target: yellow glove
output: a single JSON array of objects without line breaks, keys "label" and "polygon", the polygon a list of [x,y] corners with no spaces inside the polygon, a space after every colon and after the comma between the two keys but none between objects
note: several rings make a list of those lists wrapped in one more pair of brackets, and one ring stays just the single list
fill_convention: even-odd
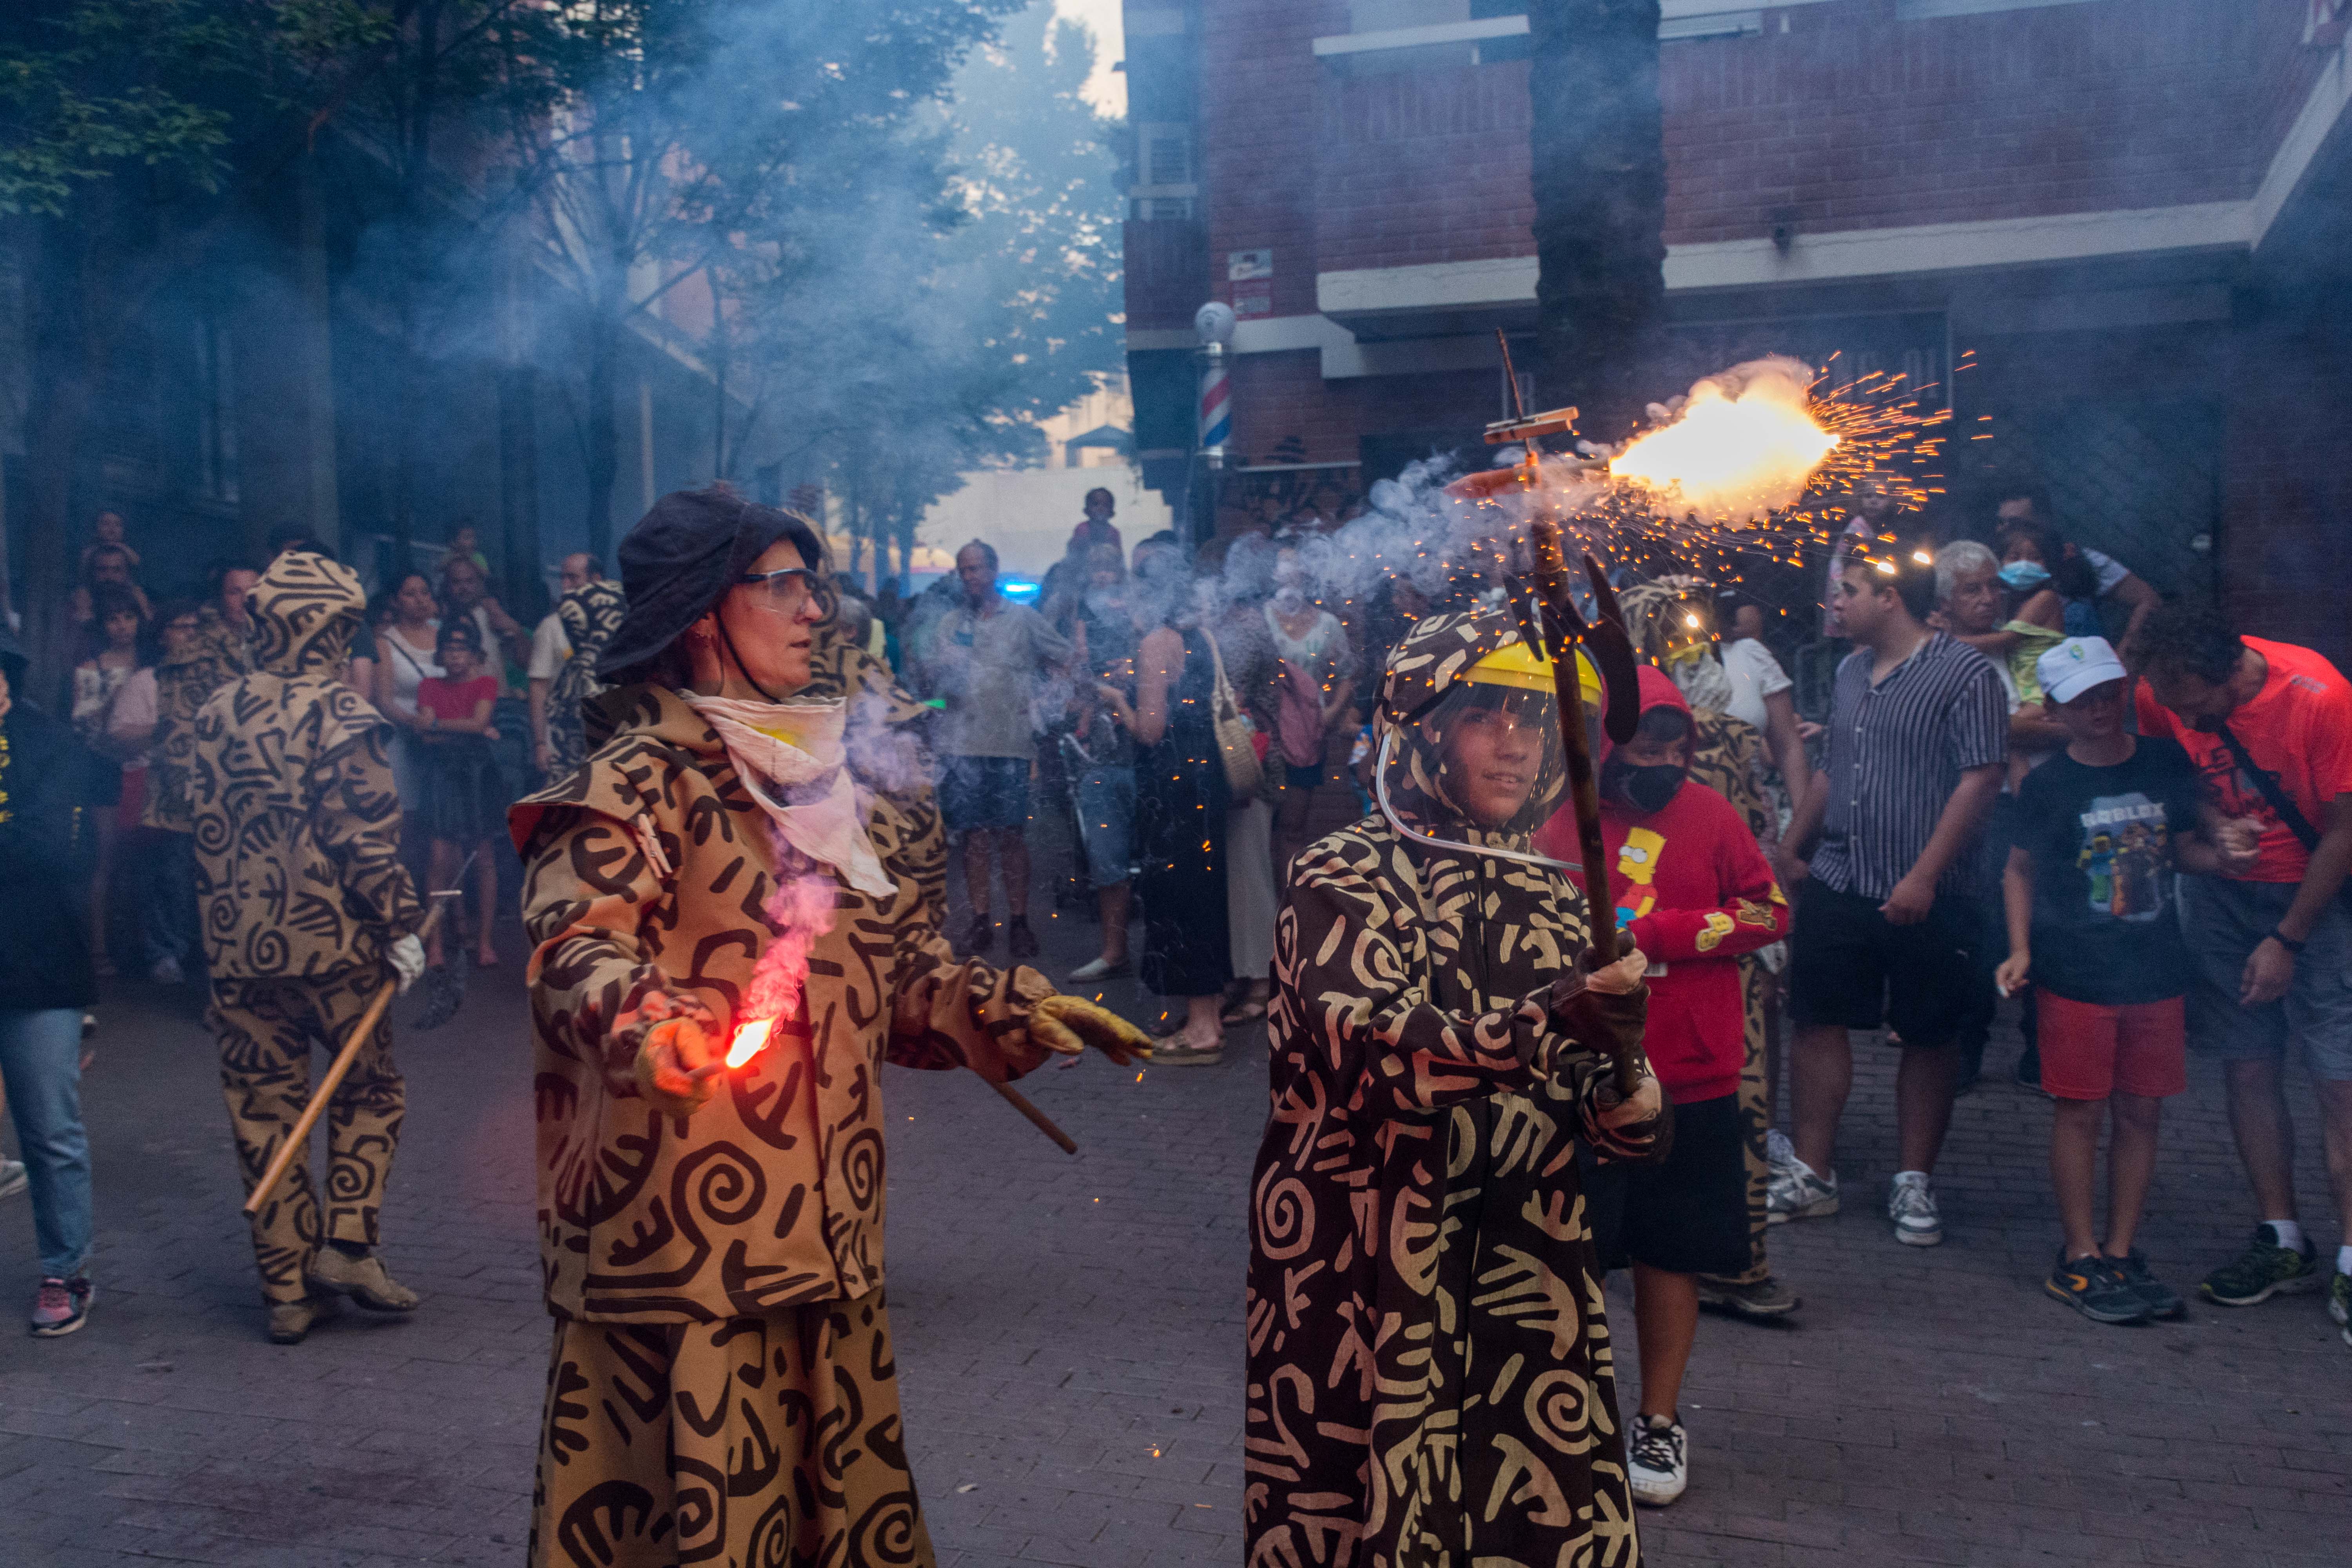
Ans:
[{"label": "yellow glove", "polygon": [[635,1077],[640,1093],[664,1114],[690,1115],[710,1100],[716,1093],[723,1066],[700,1025],[689,1017],[675,1017],[654,1025],[646,1033],[635,1058]]},{"label": "yellow glove", "polygon": [[1088,1045],[1096,1047],[1121,1067],[1150,1058],[1151,1052],[1149,1038],[1139,1027],[1100,1005],[1068,994],[1053,994],[1032,1005],[1026,1022],[1032,1038],[1050,1050],[1070,1056],[1081,1055]]}]

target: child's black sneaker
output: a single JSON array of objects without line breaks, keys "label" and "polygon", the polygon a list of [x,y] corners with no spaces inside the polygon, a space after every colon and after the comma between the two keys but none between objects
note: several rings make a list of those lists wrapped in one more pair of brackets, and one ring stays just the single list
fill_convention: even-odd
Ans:
[{"label": "child's black sneaker", "polygon": [[2135,1247],[2122,1258],[2109,1258],[2108,1262],[2146,1305],[2148,1318],[2169,1319],[2180,1316],[2185,1310],[2185,1303],[2170,1288],[2154,1276],[2144,1253]]},{"label": "child's black sneaker", "polygon": [[2070,1260],[2062,1252],[2044,1285],[2045,1292],[2095,1321],[2112,1325],[2144,1321],[2150,1312],[2147,1305],[2109,1260],[2095,1254]]}]

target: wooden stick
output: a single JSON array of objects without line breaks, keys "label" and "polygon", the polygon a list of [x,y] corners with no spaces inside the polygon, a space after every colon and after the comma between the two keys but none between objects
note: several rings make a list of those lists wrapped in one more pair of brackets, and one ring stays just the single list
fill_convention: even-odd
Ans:
[{"label": "wooden stick", "polygon": [[1078,1145],[1048,1117],[1022,1094],[1005,1083],[982,1079],[1003,1099],[1068,1154],[1075,1156],[1078,1152]]},{"label": "wooden stick", "polygon": [[[257,1214],[268,1199],[294,1160],[306,1150],[309,1137],[360,1051],[382,1020],[397,988],[396,977],[388,974],[375,997],[349,1035],[323,1078],[313,1087],[305,1108],[291,1132],[276,1152],[242,1208],[248,1217]],[[447,899],[437,895],[415,934],[421,942],[428,938],[447,905]]]}]

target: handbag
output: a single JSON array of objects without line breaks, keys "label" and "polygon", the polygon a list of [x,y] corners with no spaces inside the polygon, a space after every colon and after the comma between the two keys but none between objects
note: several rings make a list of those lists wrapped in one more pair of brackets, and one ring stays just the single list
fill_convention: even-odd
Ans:
[{"label": "handbag", "polygon": [[1256,748],[1255,727],[1240,709],[1225,673],[1216,638],[1203,629],[1202,635],[1209,645],[1213,664],[1212,721],[1230,793],[1237,799],[1256,795],[1262,788],[1264,773]]}]

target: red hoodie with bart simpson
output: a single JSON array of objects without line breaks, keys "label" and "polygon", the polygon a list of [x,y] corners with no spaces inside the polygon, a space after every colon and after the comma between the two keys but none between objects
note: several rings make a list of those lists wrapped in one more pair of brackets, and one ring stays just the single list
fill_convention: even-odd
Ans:
[{"label": "red hoodie with bart simpson", "polygon": [[[1646,816],[1605,796],[1600,810],[1619,923],[1649,960],[1650,1004],[1643,1047],[1663,1086],[1676,1101],[1694,1102],[1736,1092],[1745,1060],[1745,1011],[1737,957],[1783,938],[1790,928],[1790,909],[1754,837],[1735,808],[1716,791],[1687,778],[1665,807]],[[1653,666],[1639,669],[1641,711],[1667,707],[1688,714],[1688,705],[1669,678]],[[1538,844],[1558,843],[1575,858],[1574,821],[1564,809],[1538,836]],[[1612,748],[1604,736],[1595,766],[1604,765]]]}]

